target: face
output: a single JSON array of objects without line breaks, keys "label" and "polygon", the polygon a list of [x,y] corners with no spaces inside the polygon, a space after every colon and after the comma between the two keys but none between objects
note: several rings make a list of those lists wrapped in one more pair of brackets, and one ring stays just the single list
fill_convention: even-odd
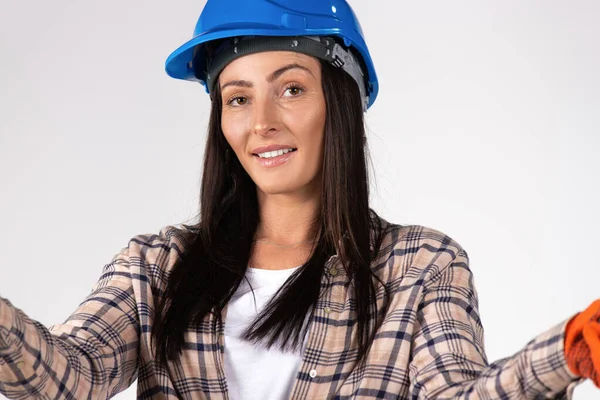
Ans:
[{"label": "face", "polygon": [[315,58],[294,52],[274,51],[252,54],[234,60],[222,71],[219,79],[222,95],[222,130],[226,139],[249,175],[263,194],[296,194],[313,197],[320,189],[326,107],[321,81],[321,70],[319,61]]}]

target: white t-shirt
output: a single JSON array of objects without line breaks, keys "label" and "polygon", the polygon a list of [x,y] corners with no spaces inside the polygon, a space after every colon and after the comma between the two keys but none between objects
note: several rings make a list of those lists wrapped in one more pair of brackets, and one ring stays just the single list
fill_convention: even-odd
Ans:
[{"label": "white t-shirt", "polygon": [[298,267],[282,270],[271,270],[248,268],[246,276],[251,282],[254,296],[247,282],[243,280],[238,289],[229,301],[224,330],[225,338],[224,354],[225,372],[228,387],[229,395],[232,400],[275,400],[288,399],[298,370],[300,367],[306,342],[306,337],[301,351],[294,353],[289,352],[283,353],[274,345],[269,351],[262,345],[256,346],[249,342],[240,339],[240,336],[262,310],[275,293]]}]

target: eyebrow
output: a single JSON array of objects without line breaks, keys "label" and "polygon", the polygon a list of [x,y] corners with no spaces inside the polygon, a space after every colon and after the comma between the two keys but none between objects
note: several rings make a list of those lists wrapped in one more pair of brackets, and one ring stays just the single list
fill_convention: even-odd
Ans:
[{"label": "eyebrow", "polygon": [[[292,63],[284,66],[278,69],[272,73],[267,77],[267,81],[270,83],[277,79],[279,77],[286,72],[292,69],[299,69],[303,70],[307,72],[314,77],[314,75],[310,69],[300,64],[296,63]],[[234,86],[250,88],[254,87],[253,83],[245,80],[233,80],[226,83],[221,86],[221,91],[223,91],[226,87],[230,86]]]}]

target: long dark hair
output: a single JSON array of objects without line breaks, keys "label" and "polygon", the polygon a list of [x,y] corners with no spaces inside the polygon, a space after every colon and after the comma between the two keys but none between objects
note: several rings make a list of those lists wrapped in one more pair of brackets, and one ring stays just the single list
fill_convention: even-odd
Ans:
[{"label": "long dark hair", "polygon": [[[322,84],[327,108],[324,139],[324,160],[322,168],[321,208],[318,223],[319,236],[308,261],[292,275],[245,333],[244,338],[253,343],[261,342],[269,348],[276,344],[283,350],[299,347],[309,327],[305,322],[321,294],[321,283],[325,263],[335,253],[345,269],[355,291],[359,362],[363,362],[377,328],[376,279],[382,284],[388,296],[387,288],[371,269],[370,264],[376,257],[384,235],[377,216],[369,207],[369,189],[365,132],[361,99],[357,84],[349,75],[325,62],[321,62]],[[256,187],[229,146],[221,130],[222,98],[217,84],[212,101],[202,180],[200,206],[200,222],[195,226],[196,234],[172,268],[164,294],[158,297],[153,328],[151,333],[158,363],[167,368],[168,360],[176,360],[184,346],[184,332],[192,325],[199,325],[210,312],[221,325],[221,312],[243,279],[252,250],[253,239],[259,220]]]}]

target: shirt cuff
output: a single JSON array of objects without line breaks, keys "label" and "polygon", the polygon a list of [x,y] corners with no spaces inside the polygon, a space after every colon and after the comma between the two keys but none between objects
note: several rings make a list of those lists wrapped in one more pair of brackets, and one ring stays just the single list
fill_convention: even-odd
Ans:
[{"label": "shirt cuff", "polygon": [[[536,377],[545,377],[539,383],[547,387],[552,392],[559,393],[564,389],[563,393],[568,399],[572,398],[572,393],[576,386],[582,383],[585,379],[573,373],[568,366],[565,354],[565,349],[564,345],[566,328],[570,318],[553,327],[544,333],[540,335],[534,340],[531,364],[532,369]],[[550,379],[546,378],[550,375]]]}]

